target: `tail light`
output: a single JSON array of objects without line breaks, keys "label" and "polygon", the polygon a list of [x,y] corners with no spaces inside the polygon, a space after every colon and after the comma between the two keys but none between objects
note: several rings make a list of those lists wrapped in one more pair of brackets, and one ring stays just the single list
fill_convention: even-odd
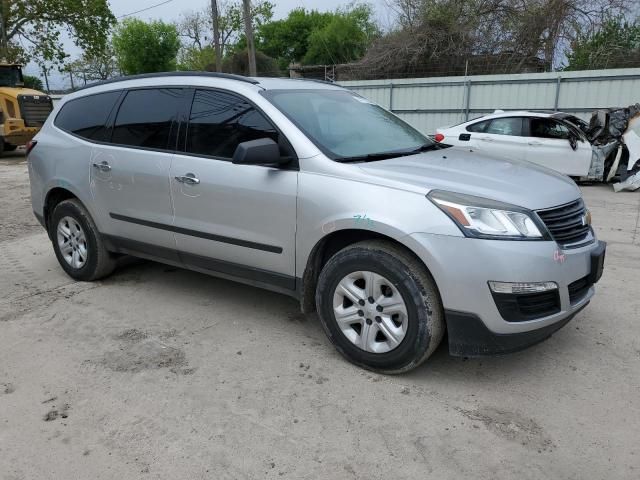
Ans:
[{"label": "tail light", "polygon": [[445,138],[443,134],[439,133],[437,133],[434,138],[436,142],[442,142]]},{"label": "tail light", "polygon": [[26,155],[28,156],[29,154],[33,149],[36,146],[37,142],[36,140],[30,140],[26,145]]}]

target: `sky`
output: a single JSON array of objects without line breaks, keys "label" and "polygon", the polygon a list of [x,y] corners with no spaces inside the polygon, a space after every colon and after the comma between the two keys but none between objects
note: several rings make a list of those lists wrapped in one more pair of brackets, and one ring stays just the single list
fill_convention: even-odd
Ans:
[{"label": "sky", "polygon": [[[166,3],[132,15],[143,20],[159,19],[168,22],[178,20],[183,12],[203,9],[210,5],[210,0],[170,0]],[[323,11],[332,11],[339,7],[346,7],[351,2],[336,0],[269,0],[275,4],[274,13],[274,20],[286,17],[289,11],[298,7]],[[128,14],[148,8],[163,2],[163,0],[110,0],[109,4],[114,15],[121,18]],[[366,2],[373,6],[376,12],[376,16],[381,25],[385,26],[389,24],[389,11],[384,0],[369,0]],[[52,72],[49,79],[51,89],[61,89],[70,87],[70,81],[68,77]],[[70,41],[65,41],[65,48],[74,60],[82,52]],[[40,76],[36,65],[30,64],[25,67],[25,73]]]}]

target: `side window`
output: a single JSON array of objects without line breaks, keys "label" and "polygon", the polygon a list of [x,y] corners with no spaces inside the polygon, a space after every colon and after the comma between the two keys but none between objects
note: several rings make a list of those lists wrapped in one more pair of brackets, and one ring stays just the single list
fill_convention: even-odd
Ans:
[{"label": "side window", "polygon": [[501,135],[516,136],[522,136],[522,117],[504,117],[502,118],[493,119],[486,130],[486,133]]},{"label": "side window", "polygon": [[61,129],[87,139],[101,141],[106,139],[106,123],[111,112],[122,91],[113,91],[79,98],[65,103],[56,117],[54,123],[57,127]]},{"label": "side window", "polygon": [[184,90],[177,88],[157,88],[151,89],[130,90],[127,94],[119,108],[114,125],[111,143],[137,147],[173,150],[170,139],[175,139],[175,121],[182,104]]},{"label": "side window", "polygon": [[533,137],[555,139],[568,139],[570,135],[569,128],[553,119],[543,118],[530,118],[530,129],[532,138]]},{"label": "side window", "polygon": [[486,120],[484,121],[479,122],[466,126],[466,130],[470,132],[485,132],[486,129],[490,122],[490,121]]},{"label": "side window", "polygon": [[247,141],[264,138],[270,138],[277,142],[279,135],[277,131],[269,121],[247,101],[235,95],[213,90],[196,90],[192,106],[187,134],[186,151],[190,153],[226,158],[232,158],[238,144]]}]

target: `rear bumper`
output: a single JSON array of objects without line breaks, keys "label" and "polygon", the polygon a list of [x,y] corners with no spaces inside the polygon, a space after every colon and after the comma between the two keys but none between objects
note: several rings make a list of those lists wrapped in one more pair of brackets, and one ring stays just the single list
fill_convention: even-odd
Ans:
[{"label": "rear bumper", "polygon": [[450,310],[445,310],[445,315],[447,326],[449,349],[450,354],[454,356],[473,357],[507,354],[522,350],[545,340],[568,323],[580,311],[590,303],[586,302],[579,308],[563,319],[553,324],[534,330],[510,334],[500,334],[490,331],[479,317],[475,314]]}]

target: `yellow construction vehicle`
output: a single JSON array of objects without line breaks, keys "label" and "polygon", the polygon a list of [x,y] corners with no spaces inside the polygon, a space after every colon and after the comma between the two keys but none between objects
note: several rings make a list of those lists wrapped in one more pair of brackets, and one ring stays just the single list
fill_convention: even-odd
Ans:
[{"label": "yellow construction vehicle", "polygon": [[0,155],[5,151],[15,150],[19,145],[24,145],[32,139],[41,128],[53,107],[50,96],[36,90],[25,88],[22,72],[20,65],[0,62]]}]

